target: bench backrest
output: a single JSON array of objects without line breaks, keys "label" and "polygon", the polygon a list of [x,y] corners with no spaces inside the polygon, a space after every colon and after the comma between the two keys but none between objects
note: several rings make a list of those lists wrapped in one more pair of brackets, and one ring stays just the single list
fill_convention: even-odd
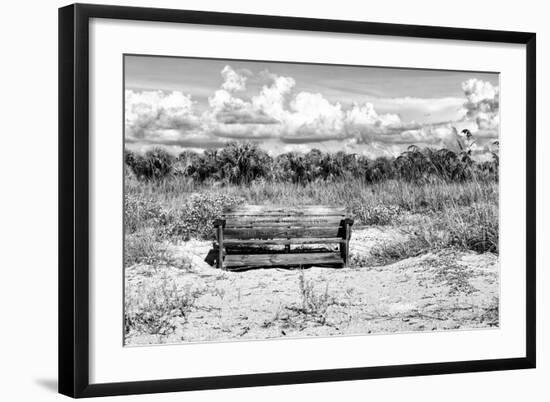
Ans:
[{"label": "bench backrest", "polygon": [[225,211],[223,215],[225,222],[223,233],[225,239],[281,239],[304,238],[334,238],[344,236],[343,225],[347,216],[345,207],[320,206],[288,207],[252,205],[244,205]]}]

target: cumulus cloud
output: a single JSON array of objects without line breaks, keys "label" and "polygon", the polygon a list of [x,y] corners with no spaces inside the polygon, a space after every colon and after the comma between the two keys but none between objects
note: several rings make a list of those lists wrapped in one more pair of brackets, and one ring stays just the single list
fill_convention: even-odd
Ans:
[{"label": "cumulus cloud", "polygon": [[356,137],[358,143],[367,143],[372,141],[377,137],[386,137],[386,140],[394,132],[405,129],[398,114],[379,114],[372,103],[368,102],[363,104],[356,103],[352,105],[351,109],[346,112],[345,120],[346,130],[350,136]]},{"label": "cumulus cloud", "polygon": [[193,111],[193,102],[189,96],[177,91],[168,92],[162,91],[141,91],[125,90],[125,118],[126,136],[130,138],[140,138],[163,137],[174,138],[178,132],[184,131],[195,128],[199,126],[199,120]]},{"label": "cumulus cloud", "polygon": [[221,86],[222,89],[229,92],[244,91],[246,88],[246,83],[247,77],[242,73],[236,71],[228,65],[227,65],[222,69],[221,74],[224,80]]},{"label": "cumulus cloud", "polygon": [[[373,130],[368,126],[366,132],[360,132],[358,143],[374,141],[383,144],[401,144],[405,145],[412,144],[437,148],[444,147],[452,149],[457,147],[457,138],[462,130],[467,129],[475,135],[477,141],[472,148],[474,155],[489,152],[487,146],[498,138],[499,118],[499,88],[488,82],[476,79],[470,79],[462,83],[462,88],[464,96],[457,114],[457,118],[450,121],[436,122],[420,124],[414,122],[402,123],[394,116],[395,121],[385,123],[383,119],[375,125],[379,130]],[[446,98],[435,102],[436,106],[426,107],[427,112],[432,108],[447,104],[456,108],[456,98]],[[362,115],[371,116],[376,120],[377,114],[373,107]],[[409,104],[412,98],[403,99],[403,104]],[[421,104],[426,100],[415,100],[414,103]],[[402,101],[393,100],[394,104]]]},{"label": "cumulus cloud", "polygon": [[[217,146],[234,139],[259,141],[269,145],[270,149],[282,151],[294,147],[342,150],[380,156],[387,156],[401,152],[410,144],[434,147],[452,147],[456,145],[456,133],[466,128],[479,138],[476,152],[484,150],[498,135],[499,119],[499,87],[474,78],[462,83],[464,98],[452,97],[426,99],[409,97],[373,99],[347,104],[328,99],[321,93],[299,90],[294,78],[264,71],[250,81],[261,86],[257,92],[246,87],[252,72],[245,70],[236,70],[227,64],[220,72],[222,81],[203,107],[198,108],[190,96],[177,91],[142,91],[126,90],[126,138],[131,143],[160,143],[183,147]],[[402,117],[409,112],[424,117],[421,122]]]},{"label": "cumulus cloud", "polygon": [[[208,101],[211,110],[205,114],[205,118],[212,120],[210,124],[218,123],[222,125],[230,124],[231,125],[241,124],[245,125],[260,124],[275,124],[280,122],[270,112],[266,111],[264,106],[250,101],[244,100],[233,93],[246,90],[246,76],[237,72],[228,65],[220,72],[224,80],[221,86]],[[224,129],[218,125],[216,131],[223,134]],[[236,131],[235,126],[227,129],[228,132]],[[270,91],[270,89],[264,87],[263,91]]]},{"label": "cumulus cloud", "polygon": [[342,135],[344,122],[343,120],[344,114],[339,103],[332,103],[327,100],[320,94],[317,93],[299,92],[290,103],[290,109],[285,118],[285,122],[288,128],[286,136],[297,136],[297,137],[314,135],[318,137],[333,137],[336,135]]},{"label": "cumulus cloud", "polygon": [[264,85],[258,95],[252,97],[251,101],[254,108],[262,111],[276,119],[282,119],[286,116],[287,112],[285,109],[286,102],[296,83],[294,79],[290,77],[280,76],[267,72],[263,72],[263,76],[267,77],[271,84]]},{"label": "cumulus cloud", "polygon": [[462,87],[467,101],[464,105],[466,112],[466,117],[471,120],[475,121],[481,134],[487,136],[495,135],[499,125],[499,88],[488,82],[476,79],[471,79],[462,83]]}]

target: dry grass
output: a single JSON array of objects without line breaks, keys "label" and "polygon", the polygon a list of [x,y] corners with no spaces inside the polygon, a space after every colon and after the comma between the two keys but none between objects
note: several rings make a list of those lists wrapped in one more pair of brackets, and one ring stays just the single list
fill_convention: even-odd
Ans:
[{"label": "dry grass", "polygon": [[372,185],[358,179],[349,179],[337,182],[326,182],[302,184],[256,181],[248,185],[222,185],[218,183],[198,184],[188,178],[180,177],[155,181],[139,181],[129,174],[126,179],[127,200],[132,200],[130,211],[133,216],[126,219],[128,233],[136,228],[153,227],[157,238],[171,239],[208,238],[212,231],[211,222],[220,214],[224,207],[238,203],[273,204],[296,206],[317,204],[344,205],[349,209],[355,220],[355,225],[387,225],[407,227],[413,238],[408,244],[392,245],[394,257],[380,258],[392,260],[412,255],[426,248],[456,247],[460,249],[498,253],[498,183],[493,181],[471,181],[459,183],[440,182],[425,184],[418,184],[396,180],[390,180]]},{"label": "dry grass", "polygon": [[[356,179],[333,182],[298,184],[257,181],[247,185],[223,185],[214,182],[199,184],[180,176],[169,179],[140,181],[128,173],[125,185],[125,266],[141,269],[138,280],[128,283],[125,302],[125,333],[128,340],[143,337],[145,344],[169,340],[181,341],[182,334],[199,339],[205,335],[192,325],[193,320],[207,326],[215,322],[229,323],[212,327],[213,333],[219,333],[220,339],[226,339],[231,317],[238,321],[240,316],[246,316],[235,328],[236,337],[300,336],[311,333],[339,333],[341,327],[349,328],[349,333],[385,332],[389,328],[423,330],[430,324],[430,328],[454,328],[466,319],[473,326],[498,326],[498,298],[478,306],[475,278],[481,273],[465,269],[454,260],[464,250],[498,253],[498,183],[492,181],[444,182],[422,184],[393,180],[372,184]],[[257,303],[257,292],[264,291],[264,275],[276,275],[277,270],[262,274],[262,279],[245,294],[233,295],[234,284],[227,285],[225,278],[220,279],[220,291],[216,286],[211,315],[205,316],[203,302],[208,304],[208,293],[201,294],[166,277],[159,281],[159,277],[170,271],[177,271],[179,275],[194,275],[188,262],[174,260],[169,251],[171,246],[187,239],[208,239],[212,231],[211,223],[225,207],[239,203],[294,205],[330,204],[346,206],[354,217],[356,225],[378,226],[370,229],[404,234],[390,237],[352,255],[351,265],[358,268],[386,265],[412,257],[421,269],[406,266],[410,262],[402,262],[408,275],[403,278],[391,270],[381,273],[376,269],[358,269],[352,274],[369,279],[363,283],[331,281],[330,277],[316,282],[303,271],[287,283],[273,282],[271,291],[266,294],[279,308],[267,308],[256,325],[249,318]],[[463,308],[450,305],[436,309],[429,307],[394,314],[384,313],[381,302],[381,312],[367,310],[395,286],[407,287],[413,296],[436,286],[439,290],[437,304],[442,297],[468,297],[473,303]],[[241,310],[238,316],[230,312],[221,317],[218,301]],[[388,276],[385,287],[379,286],[378,278]],[[432,264],[425,261],[431,254],[438,256]],[[490,260],[494,255],[486,254],[475,257]],[[249,307],[240,307],[248,297],[251,303]],[[244,280],[253,273],[235,277]],[[282,289],[293,289],[286,297]],[[343,284],[351,290],[342,293]],[[358,285],[365,287],[361,294],[357,289]],[[407,303],[391,302],[398,307]],[[415,304],[425,300],[419,297]]]},{"label": "dry grass", "polygon": [[313,319],[322,325],[326,323],[328,308],[335,303],[335,299],[329,293],[329,284],[325,283],[324,291],[319,292],[315,288],[315,283],[312,281],[307,279],[302,268],[299,277],[299,287],[301,299],[301,308],[299,312],[306,315],[315,318]]},{"label": "dry grass", "polygon": [[164,275],[160,281],[143,282],[136,286],[127,286],[125,298],[125,336],[135,333],[164,336],[169,334],[186,319],[200,293],[188,287],[180,288]]}]

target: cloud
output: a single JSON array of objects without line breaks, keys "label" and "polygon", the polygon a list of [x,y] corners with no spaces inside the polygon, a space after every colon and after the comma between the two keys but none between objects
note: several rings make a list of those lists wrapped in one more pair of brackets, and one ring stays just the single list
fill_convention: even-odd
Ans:
[{"label": "cloud", "polygon": [[227,65],[222,69],[221,74],[224,80],[221,86],[222,89],[229,92],[244,91],[246,88],[246,82],[247,78],[245,75],[234,70],[228,65]]},{"label": "cloud", "polygon": [[287,112],[285,108],[287,100],[296,83],[294,79],[290,77],[280,76],[265,71],[260,73],[270,81],[270,85],[264,85],[258,95],[252,97],[251,102],[254,109],[260,110],[276,119],[282,119],[286,116]]},{"label": "cloud", "polygon": [[491,83],[476,79],[471,79],[462,83],[462,87],[467,101],[464,105],[466,112],[466,118],[475,121],[477,125],[477,129],[486,136],[496,135],[499,125],[499,87],[493,86]]},{"label": "cloud", "polygon": [[212,125],[211,132],[215,136],[227,139],[240,140],[257,140],[271,138],[278,138],[280,137],[277,132],[271,129],[271,125],[253,124],[249,125],[241,124],[233,124],[229,125],[220,124],[216,125]]},{"label": "cloud", "polygon": [[[293,147],[297,149],[326,148],[379,156],[396,155],[412,144],[435,147],[456,147],[456,133],[466,128],[476,135],[479,153],[498,137],[499,117],[499,88],[481,80],[471,79],[462,83],[463,97],[446,97],[433,99],[409,97],[395,98],[369,98],[349,104],[327,99],[322,93],[299,90],[294,78],[263,71],[252,81],[256,86],[259,81],[263,83],[256,93],[246,85],[252,73],[245,69],[236,70],[227,64],[220,72],[222,79],[220,86],[210,96],[207,103],[197,106],[190,96],[177,91],[126,91],[126,139],[133,144],[162,144],[180,147],[205,148],[219,146],[231,140],[248,140],[257,141],[273,152],[281,152]],[[419,116],[418,122],[410,116]]]},{"label": "cloud", "polygon": [[242,124],[246,125],[251,124],[277,124],[281,122],[261,111],[256,112],[245,108],[240,109],[232,110],[223,110],[218,112],[216,116],[218,122],[229,125],[234,124]]},{"label": "cloud", "polygon": [[125,119],[126,137],[132,138],[173,137],[179,132],[189,130],[199,126],[199,120],[193,111],[193,102],[190,96],[185,95],[180,92],[176,91],[167,92],[163,91],[141,91],[125,90]]},{"label": "cloud", "polygon": [[356,137],[358,143],[366,143],[372,141],[374,138],[387,135],[397,130],[402,129],[402,123],[400,117],[396,114],[379,114],[375,109],[373,104],[369,102],[362,104],[356,103],[352,105],[351,109],[346,112],[345,121],[346,130],[350,136]]},{"label": "cloud", "polygon": [[[474,153],[488,152],[486,147],[498,138],[499,118],[499,88],[494,86],[490,83],[476,79],[469,79],[461,84],[464,96],[457,114],[457,118],[450,121],[434,122],[420,124],[413,122],[403,123],[394,117],[395,121],[384,124],[384,118],[372,125],[379,116],[372,106],[362,114],[369,117],[366,122],[372,124],[358,134],[358,143],[374,141],[381,144],[399,144],[406,145],[415,144],[421,147],[427,146],[437,148],[444,147],[452,149],[457,148],[456,137],[464,128],[470,130],[476,136],[476,143],[473,148]],[[395,99],[390,102],[398,104],[410,104],[411,102],[419,104],[426,104],[425,111],[435,110],[446,104],[455,108],[457,103],[455,98],[444,98],[428,103],[424,100],[413,98],[405,98],[400,100]]]},{"label": "cloud", "polygon": [[287,136],[306,136],[314,134],[319,137],[327,137],[332,138],[336,135],[342,135],[344,126],[344,113],[339,103],[331,103],[320,94],[317,93],[299,92],[290,103],[290,109],[285,118],[285,122],[287,126]]},{"label": "cloud", "polygon": [[[239,124],[247,125],[258,124],[276,124],[280,122],[274,115],[274,103],[280,102],[282,106],[282,100],[276,100],[278,91],[280,97],[284,91],[284,77],[276,81],[274,86],[263,88],[261,94],[250,101],[245,100],[234,95],[234,91],[246,91],[246,77],[238,73],[229,66],[225,66],[221,73],[224,80],[221,86],[208,101],[211,110],[205,114],[205,118],[212,120],[211,124],[220,123],[216,128],[217,133],[222,133],[226,130],[219,126],[228,124],[232,125]],[[226,131],[234,131],[236,128],[230,128]]]}]

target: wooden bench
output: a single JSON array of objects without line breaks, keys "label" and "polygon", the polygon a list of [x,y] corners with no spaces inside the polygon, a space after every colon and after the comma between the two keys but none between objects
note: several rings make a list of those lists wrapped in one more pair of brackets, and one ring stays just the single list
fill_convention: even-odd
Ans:
[{"label": "wooden bench", "polygon": [[[308,206],[293,208],[253,205],[247,205],[224,211],[222,218],[215,221],[216,239],[214,243],[218,269],[241,270],[255,268],[277,266],[285,267],[296,266],[347,266],[349,262],[349,244],[353,222],[346,213],[346,208],[326,206]],[[326,246],[339,244],[339,251],[331,250]],[[315,245],[323,248],[312,249]]]}]

